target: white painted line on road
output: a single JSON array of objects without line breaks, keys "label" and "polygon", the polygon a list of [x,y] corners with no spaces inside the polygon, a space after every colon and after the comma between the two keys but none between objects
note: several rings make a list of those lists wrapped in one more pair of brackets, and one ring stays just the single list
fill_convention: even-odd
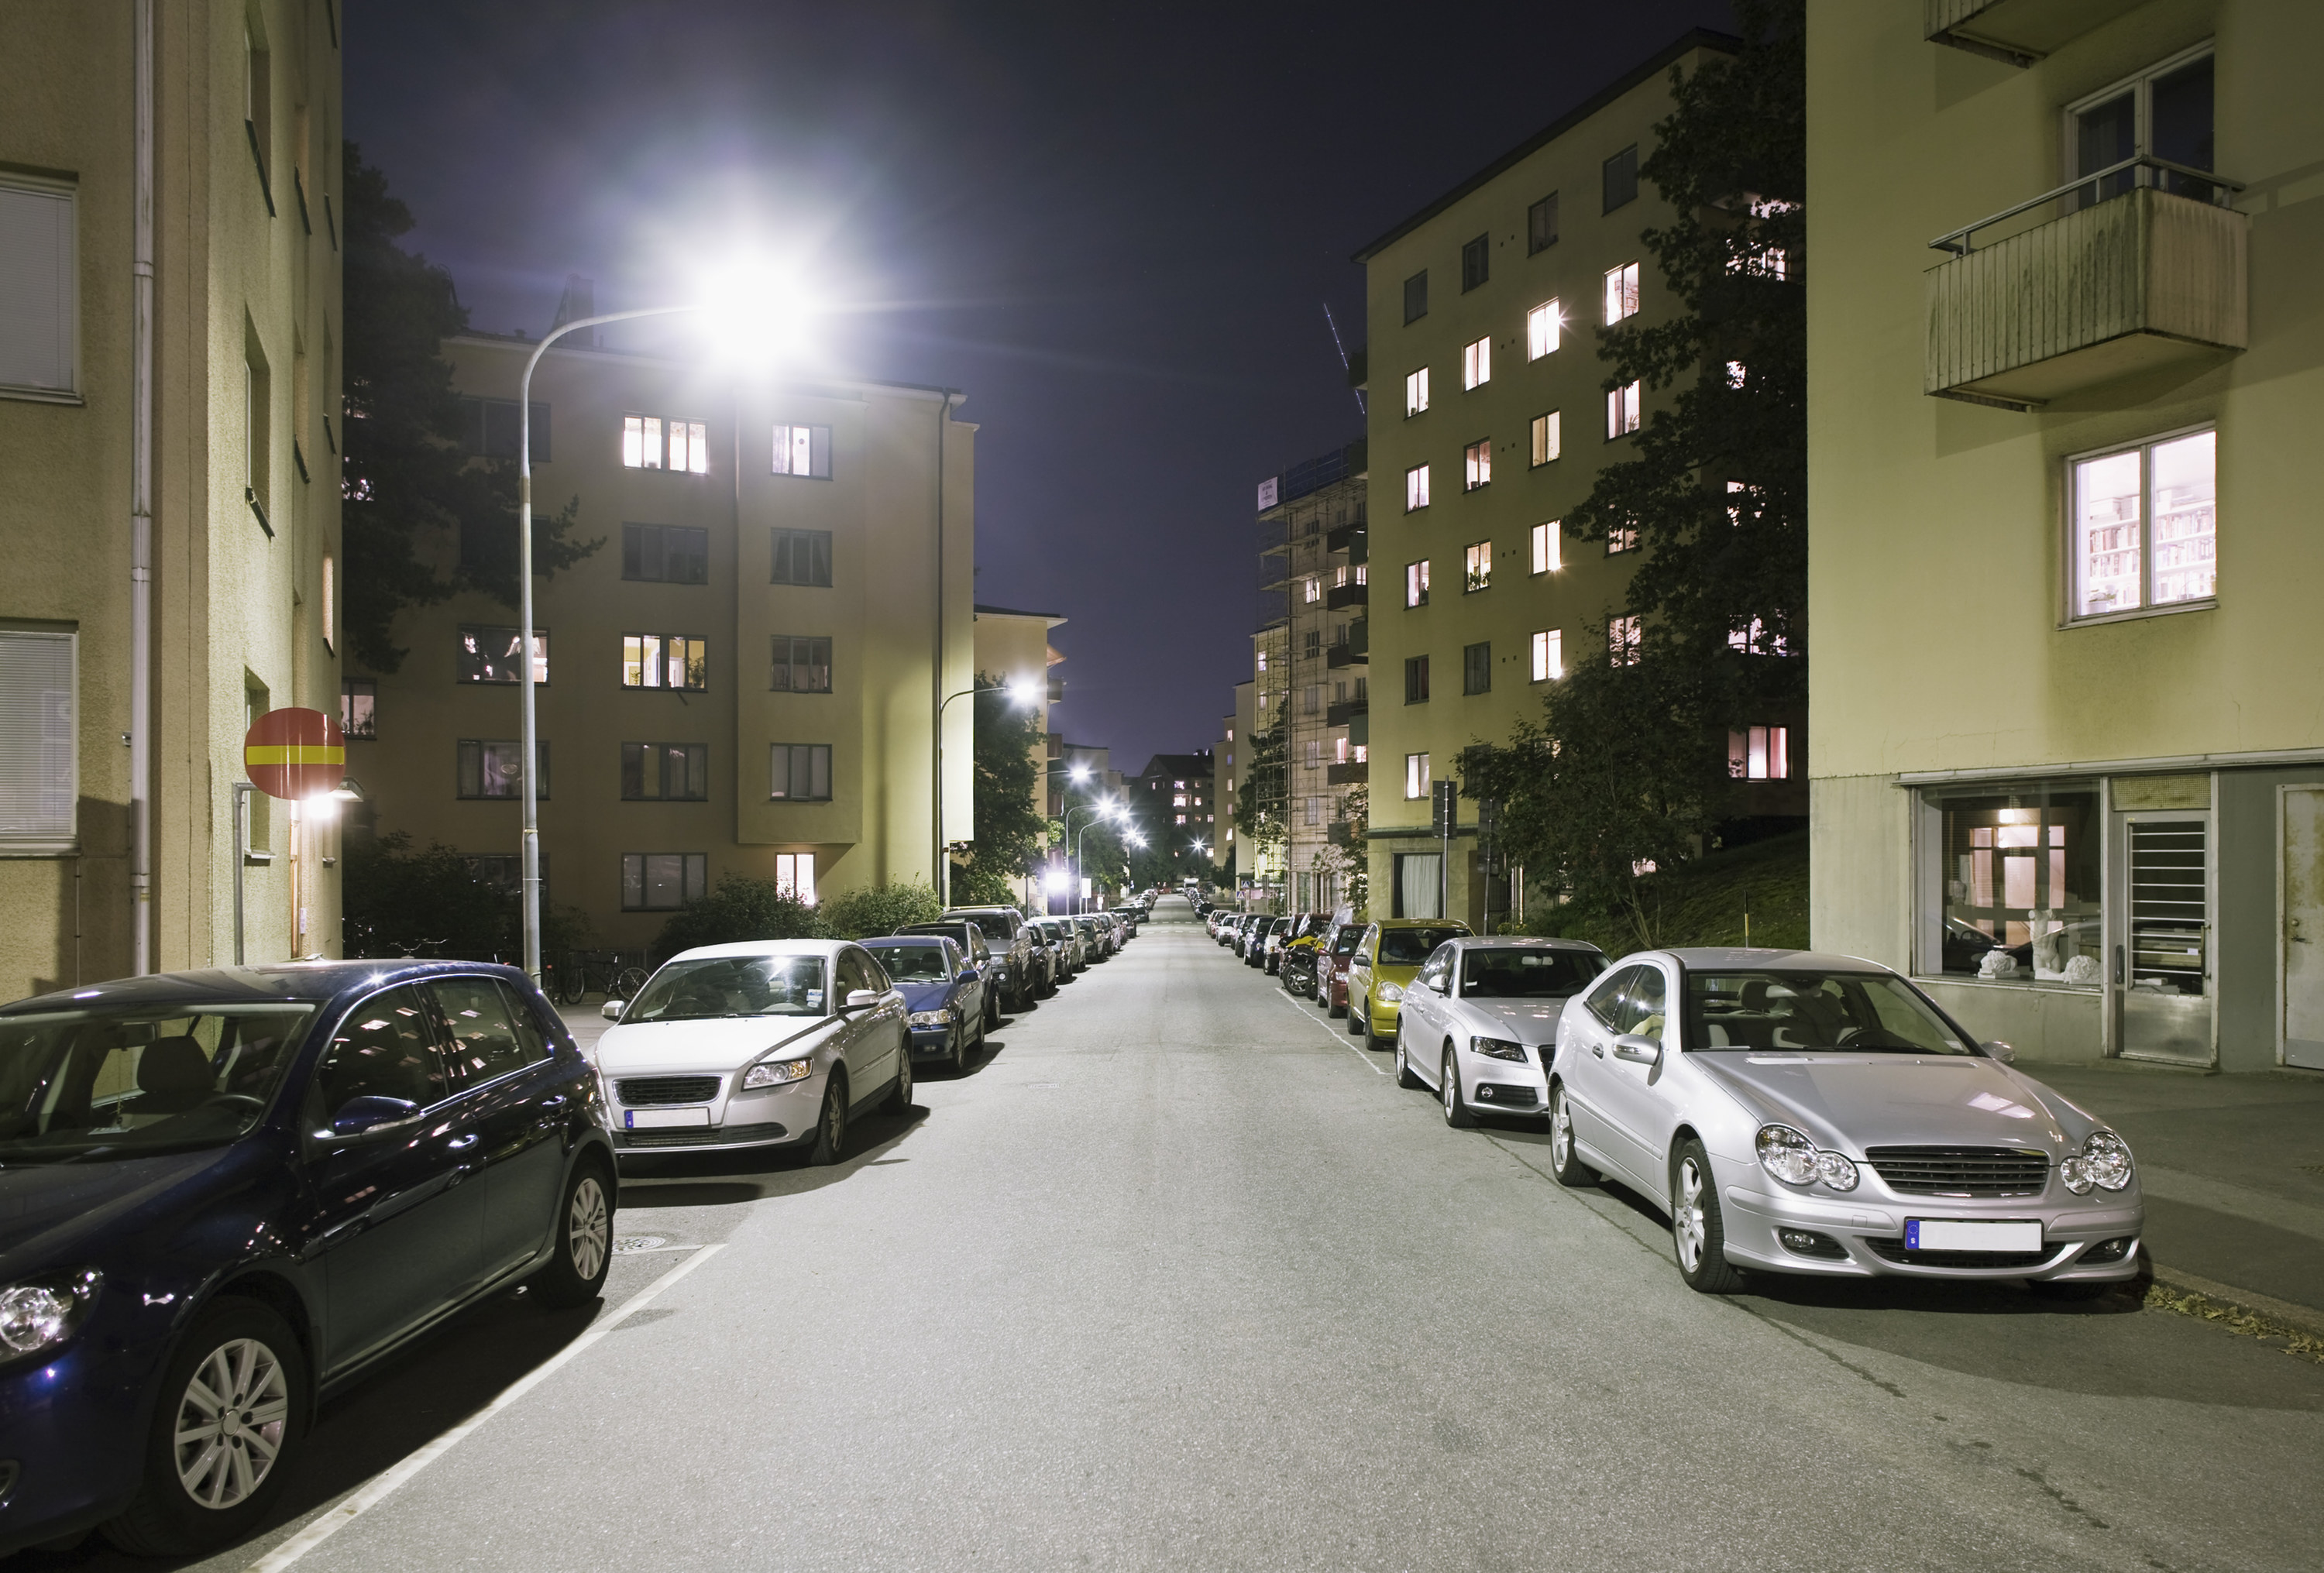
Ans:
[{"label": "white painted line on road", "polygon": [[1308,1016],[1305,1010],[1287,995],[1278,989],[1270,991],[1304,1020],[1321,1026],[1334,1043],[1354,1053],[1375,1073],[1385,1076],[1388,1072],[1373,1061],[1369,1053],[1344,1036]]},{"label": "white painted line on road", "polygon": [[707,1245],[651,1283],[549,1360],[511,1385],[484,1408],[392,1467],[340,1505],[315,1520],[294,1537],[250,1566],[249,1573],[274,1573],[291,1566],[347,1523],[372,1508],[496,1414],[516,1402],[724,1246],[723,1243]]}]

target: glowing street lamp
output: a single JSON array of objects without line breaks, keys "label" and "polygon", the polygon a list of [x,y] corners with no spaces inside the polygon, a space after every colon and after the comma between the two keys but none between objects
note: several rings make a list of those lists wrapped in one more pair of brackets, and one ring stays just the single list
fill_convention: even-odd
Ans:
[{"label": "glowing street lamp", "polygon": [[938,705],[935,734],[935,815],[939,835],[934,879],[940,904],[949,906],[949,858],[947,849],[940,841],[943,821],[943,715],[953,701],[980,694],[996,694],[1003,696],[1016,706],[1028,708],[1038,701],[1041,691],[1028,681],[1019,680],[1005,685],[973,687],[945,696]]}]

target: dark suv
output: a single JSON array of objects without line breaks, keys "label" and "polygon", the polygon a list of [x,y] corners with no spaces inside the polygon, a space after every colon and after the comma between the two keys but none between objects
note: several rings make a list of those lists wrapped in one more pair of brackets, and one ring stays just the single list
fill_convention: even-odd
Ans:
[{"label": "dark suv", "polygon": [[1013,906],[949,906],[939,916],[944,920],[965,919],[977,924],[993,952],[1001,957],[1008,981],[1007,988],[1010,1009],[1021,1012],[1028,1007],[1039,989],[1032,940],[1027,932],[1025,916]]}]

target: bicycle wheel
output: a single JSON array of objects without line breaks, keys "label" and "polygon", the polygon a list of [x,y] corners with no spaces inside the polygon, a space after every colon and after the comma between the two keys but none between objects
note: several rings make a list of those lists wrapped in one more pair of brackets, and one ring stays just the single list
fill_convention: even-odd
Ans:
[{"label": "bicycle wheel", "polygon": [[563,1004],[575,1005],[581,1003],[586,994],[586,965],[577,957],[568,957],[565,963],[556,968],[557,997]]},{"label": "bicycle wheel", "polygon": [[632,966],[622,970],[613,980],[611,997],[626,1000],[633,998],[645,984],[648,975],[642,968]]}]

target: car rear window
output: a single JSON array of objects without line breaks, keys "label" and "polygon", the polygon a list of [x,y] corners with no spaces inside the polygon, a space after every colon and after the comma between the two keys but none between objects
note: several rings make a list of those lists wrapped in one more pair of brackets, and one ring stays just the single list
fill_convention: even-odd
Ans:
[{"label": "car rear window", "polygon": [[1585,952],[1512,947],[1463,951],[1461,992],[1464,998],[1535,998],[1568,997],[1588,987],[1602,968],[1603,959]]},{"label": "car rear window", "polygon": [[1382,930],[1379,958],[1381,962],[1392,965],[1417,965],[1425,961],[1436,946],[1447,940],[1465,935],[1466,929],[1449,927],[1389,928]]}]

